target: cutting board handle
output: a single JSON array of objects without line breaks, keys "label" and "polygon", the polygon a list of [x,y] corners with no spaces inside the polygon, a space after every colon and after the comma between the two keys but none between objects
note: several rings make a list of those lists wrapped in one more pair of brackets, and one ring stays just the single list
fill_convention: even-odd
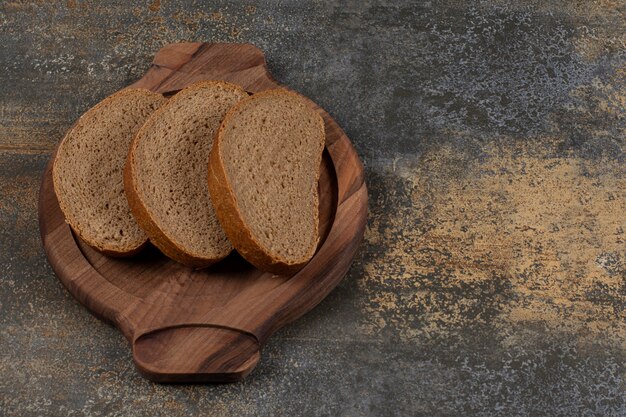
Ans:
[{"label": "cutting board handle", "polygon": [[254,335],[240,330],[223,326],[204,324],[188,324],[157,329],[144,334],[132,341],[133,358],[138,370],[148,377],[163,382],[199,382],[209,380],[217,382],[232,382],[240,380],[246,376],[253,370],[260,358],[260,344]]},{"label": "cutting board handle", "polygon": [[268,71],[265,57],[262,51],[250,44],[220,43],[178,43],[166,45],[158,51],[149,69],[141,79],[128,87],[131,88],[144,88],[164,94],[173,93],[196,81],[207,80],[222,80],[242,86],[249,92],[253,93],[280,86],[272,77]]}]

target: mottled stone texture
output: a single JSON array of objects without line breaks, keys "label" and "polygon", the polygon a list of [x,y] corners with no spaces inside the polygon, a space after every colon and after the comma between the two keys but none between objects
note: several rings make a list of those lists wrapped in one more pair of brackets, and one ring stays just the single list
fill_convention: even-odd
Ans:
[{"label": "mottled stone texture", "polygon": [[[134,3],[70,0],[66,1],[5,1],[0,3],[0,359],[0,407],[2,415],[247,415],[348,416],[521,415],[626,416],[626,7],[623,1],[398,1],[214,2],[157,0]],[[69,296],[54,276],[40,247],[36,208],[38,184],[47,159],[66,129],[89,106],[140,77],[161,45],[184,40],[251,42],[266,52],[270,69],[278,80],[314,99],[333,115],[351,137],[366,166],[371,210],[365,241],[347,278],[318,308],[271,339],[256,370],[241,384],[209,386],[154,385],[136,374],[126,341],[115,329],[91,316]]]}]

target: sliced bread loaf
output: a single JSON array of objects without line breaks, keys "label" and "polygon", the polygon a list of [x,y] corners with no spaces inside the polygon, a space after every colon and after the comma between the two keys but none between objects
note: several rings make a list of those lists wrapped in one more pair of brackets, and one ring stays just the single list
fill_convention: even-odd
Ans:
[{"label": "sliced bread loaf", "polygon": [[324,124],[320,115],[298,94],[281,89],[258,93],[239,102],[228,112],[218,132],[210,155],[208,185],[218,218],[232,244],[243,257],[260,269],[279,274],[293,273],[304,266],[314,254],[318,240],[318,184],[322,154],[325,142]]},{"label": "sliced bread loaf", "polygon": [[138,252],[147,241],[147,236],[135,221],[130,211],[123,187],[123,169],[130,145],[135,134],[150,114],[164,103],[165,99],[162,95],[141,89],[125,89],[105,99],[82,115],[66,135],[60,144],[53,163],[53,182],[56,195],[67,222],[80,238],[96,249],[109,255],[118,256],[127,256]]},{"label": "sliced bread loaf", "polygon": [[171,98],[168,103],[152,115],[140,130],[132,144],[125,170],[125,188],[132,212],[155,246],[171,258],[186,265],[198,268],[207,266],[227,256],[233,250],[217,219],[209,195],[206,182],[208,171],[208,157],[215,134],[226,112],[238,101],[248,96],[246,92],[238,86],[218,81],[202,81],[185,88]]}]

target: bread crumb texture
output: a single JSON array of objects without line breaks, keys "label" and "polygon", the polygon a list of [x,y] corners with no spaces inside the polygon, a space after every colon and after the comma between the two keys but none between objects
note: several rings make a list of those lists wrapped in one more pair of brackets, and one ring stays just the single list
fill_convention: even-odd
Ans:
[{"label": "bread crumb texture", "polygon": [[239,211],[245,223],[251,230],[254,238],[264,251],[287,264],[306,262],[314,253],[318,237],[318,180],[324,141],[323,121],[317,112],[310,107],[300,96],[280,90],[275,90],[268,94],[254,96],[237,107],[225,121],[220,146],[225,172],[235,195]]},{"label": "bread crumb texture", "polygon": [[151,214],[159,229],[173,242],[187,253],[200,258],[218,258],[226,256],[232,248],[218,222],[209,196],[207,183],[208,169],[208,157],[215,134],[226,112],[238,101],[248,96],[240,87],[214,82],[199,82],[177,93],[142,129],[138,136],[134,151],[134,168],[137,191],[144,205]]},{"label": "bread crumb texture", "polygon": [[90,244],[101,250],[125,251],[134,249],[146,241],[146,235],[139,227],[132,216],[124,191],[123,182],[123,169],[133,136],[145,121],[165,100],[162,96],[145,90],[133,89],[120,92],[104,100],[82,116],[68,133],[59,148],[56,156],[53,175],[55,188],[62,209],[68,222],[79,235]]}]

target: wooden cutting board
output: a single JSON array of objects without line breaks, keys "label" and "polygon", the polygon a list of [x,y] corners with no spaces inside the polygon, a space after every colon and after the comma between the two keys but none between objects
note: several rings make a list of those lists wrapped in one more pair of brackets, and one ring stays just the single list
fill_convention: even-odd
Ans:
[{"label": "wooden cutting board", "polygon": [[[109,258],[96,252],[76,238],[65,221],[53,190],[50,163],[43,177],[39,203],[39,221],[44,248],[50,263],[61,282],[88,310],[117,326],[130,342],[136,367],[149,378],[161,382],[237,381],[249,374],[259,361],[261,348],[274,332],[312,309],[334,288],[347,272],[364,232],[367,214],[367,195],[362,165],[349,139],[333,119],[321,108],[309,102],[325,118],[326,142],[319,184],[320,200],[320,243],[316,254],[306,267],[293,276],[279,276],[257,270],[236,253],[206,270],[192,270],[168,259],[152,246],[132,259]],[[198,80],[219,79],[238,84],[253,93],[281,86],[268,73],[263,52],[249,44],[180,43],[167,45],[159,51],[147,73],[130,87],[141,87],[165,94],[172,93]]]}]

